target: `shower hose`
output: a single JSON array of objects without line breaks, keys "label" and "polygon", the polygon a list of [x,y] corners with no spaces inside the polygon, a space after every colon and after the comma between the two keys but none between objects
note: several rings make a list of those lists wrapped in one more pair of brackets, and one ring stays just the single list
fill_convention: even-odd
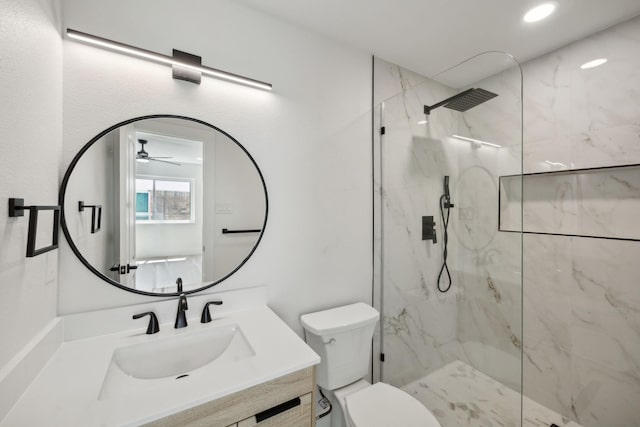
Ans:
[{"label": "shower hose", "polygon": [[[444,230],[443,235],[443,263],[438,276],[437,285],[438,290],[442,293],[446,293],[451,288],[452,282],[451,275],[447,264],[448,248],[448,228],[450,212],[449,201],[445,195],[440,196],[440,211]],[[441,288],[441,282],[443,274],[445,271],[448,279],[448,284],[445,289]],[[446,217],[445,214],[445,208],[446,210]]]}]

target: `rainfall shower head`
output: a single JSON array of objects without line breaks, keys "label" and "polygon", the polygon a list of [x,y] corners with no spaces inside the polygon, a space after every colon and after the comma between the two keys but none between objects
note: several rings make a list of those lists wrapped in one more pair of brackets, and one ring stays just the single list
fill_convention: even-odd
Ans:
[{"label": "rainfall shower head", "polygon": [[433,110],[439,107],[443,106],[450,109],[461,112],[464,112],[495,97],[499,96],[492,92],[479,88],[471,88],[431,106],[424,106],[424,113],[428,115]]}]

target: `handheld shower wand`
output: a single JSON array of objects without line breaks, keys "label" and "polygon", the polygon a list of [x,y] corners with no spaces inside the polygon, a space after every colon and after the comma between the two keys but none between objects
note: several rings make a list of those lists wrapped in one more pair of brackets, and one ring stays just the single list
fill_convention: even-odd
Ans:
[{"label": "handheld shower wand", "polygon": [[449,176],[444,176],[444,191],[445,205],[444,207],[448,209],[449,208],[454,207],[454,205],[450,203],[451,199],[450,200],[449,181]]},{"label": "handheld shower wand", "polygon": [[[444,193],[440,198],[440,211],[444,230],[443,231],[443,264],[440,270],[437,281],[437,287],[440,292],[445,293],[449,290],[452,284],[451,275],[447,264],[448,248],[448,228],[450,213],[450,208],[455,207],[451,202],[449,186],[449,176],[444,176]],[[440,283],[445,270],[448,278],[448,285],[445,289],[441,288]],[[445,214],[445,209],[446,211],[446,217]]]}]

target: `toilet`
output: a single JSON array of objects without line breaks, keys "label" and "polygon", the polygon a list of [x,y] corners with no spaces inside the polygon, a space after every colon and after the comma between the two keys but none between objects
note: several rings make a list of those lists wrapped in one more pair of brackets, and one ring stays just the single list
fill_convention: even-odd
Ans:
[{"label": "toilet", "polygon": [[304,329],[306,342],[322,357],[317,373],[317,381],[322,391],[332,404],[331,427],[441,427],[432,413],[417,400],[405,392],[388,384],[380,382],[372,385],[364,379],[370,366],[371,347],[374,330],[379,319],[379,313],[372,307],[362,302],[303,315],[300,319]]}]

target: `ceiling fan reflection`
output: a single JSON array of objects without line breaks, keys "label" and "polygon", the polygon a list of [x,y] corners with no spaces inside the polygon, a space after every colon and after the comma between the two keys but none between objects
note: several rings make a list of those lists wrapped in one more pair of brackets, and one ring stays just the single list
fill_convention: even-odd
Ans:
[{"label": "ceiling fan reflection", "polygon": [[173,157],[160,157],[150,156],[148,152],[145,149],[145,145],[149,142],[144,139],[137,139],[141,146],[140,150],[136,154],[136,160],[139,162],[146,163],[150,161],[162,162],[178,166],[182,164],[166,160],[161,159],[170,159]]}]

